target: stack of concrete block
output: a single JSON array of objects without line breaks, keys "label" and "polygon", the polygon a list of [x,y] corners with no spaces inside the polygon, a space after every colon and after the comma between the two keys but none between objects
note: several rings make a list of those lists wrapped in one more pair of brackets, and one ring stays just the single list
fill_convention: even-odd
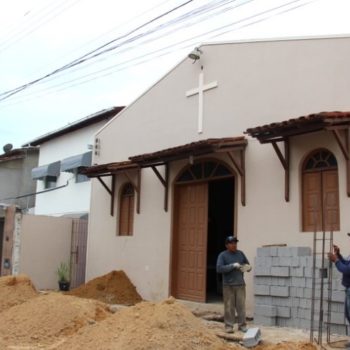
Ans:
[{"label": "stack of concrete block", "polygon": [[[313,269],[313,258],[311,248],[307,247],[284,247],[272,246],[257,249],[257,255],[254,266],[254,286],[255,302],[254,323],[260,325],[289,327],[305,329],[311,329],[311,320]],[[334,267],[331,267],[333,273],[331,294],[330,313],[331,332],[337,334],[346,334],[346,325],[344,315],[344,288],[341,284],[341,276]],[[328,260],[324,261],[317,259],[316,264],[315,292],[314,307],[314,330],[318,325],[320,311],[321,283],[323,278],[324,285],[323,300],[324,321],[327,321],[328,309],[328,283],[323,273],[330,273]]]}]

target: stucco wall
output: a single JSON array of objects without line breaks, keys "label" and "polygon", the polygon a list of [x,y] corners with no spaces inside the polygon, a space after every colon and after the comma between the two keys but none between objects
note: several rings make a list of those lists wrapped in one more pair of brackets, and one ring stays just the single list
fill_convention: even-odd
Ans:
[{"label": "stucco wall", "polygon": [[[101,155],[94,160],[98,164],[127,160],[129,156],[155,151],[211,137],[241,136],[247,128],[321,111],[349,110],[350,72],[347,62],[350,57],[350,39],[346,38],[242,43],[227,45],[204,46],[202,58],[193,65],[191,60],[184,61],[105,127],[97,135],[101,140]],[[240,202],[240,186],[238,181],[236,213],[237,233],[240,239],[239,246],[253,262],[258,246],[282,243],[294,246],[312,246],[312,234],[301,232],[300,165],[307,153],[319,147],[326,147],[335,154],[339,165],[339,189],[341,213],[341,231],[335,234],[335,241],[345,247],[349,244],[346,235],[350,222],[348,216],[350,201],[346,196],[345,175],[343,156],[332,135],[322,132],[291,139],[290,203],[284,201],[284,171],[276,154],[271,145],[262,145],[250,138],[246,153],[246,194],[247,204],[244,208]],[[141,214],[135,216],[134,237],[116,237],[116,218],[109,215],[110,196],[97,181],[93,180],[87,267],[87,280],[113,268],[122,268],[127,272],[145,299],[161,299],[169,294],[169,268],[173,205],[173,181],[184,162],[172,162],[170,169],[171,186],[169,196],[169,212],[165,213],[162,206],[163,187],[149,168],[142,171]],[[202,134],[197,134],[198,97],[186,98],[185,92],[197,86],[202,64],[206,83],[217,79],[219,87],[204,93],[204,130]],[[253,276],[247,274],[248,312],[252,313],[253,297]],[[119,175],[117,192],[123,180]]]},{"label": "stucco wall", "polygon": [[58,288],[56,271],[61,262],[69,263],[72,226],[72,219],[68,218],[60,218],[35,215],[23,215],[20,225],[20,243],[19,266],[19,272],[28,275],[33,282],[36,288],[41,289],[56,289]]}]

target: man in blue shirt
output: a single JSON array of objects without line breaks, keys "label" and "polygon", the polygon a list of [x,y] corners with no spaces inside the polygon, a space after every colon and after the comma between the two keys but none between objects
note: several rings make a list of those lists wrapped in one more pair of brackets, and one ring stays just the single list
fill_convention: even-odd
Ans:
[{"label": "man in blue shirt", "polygon": [[[342,273],[342,284],[345,288],[345,306],[344,310],[346,319],[350,324],[350,260],[348,260],[344,259],[342,255],[340,253],[340,249],[337,245],[333,245],[333,254],[331,251],[328,255],[329,260],[335,263],[335,265],[338,271]],[[350,348],[350,343],[349,343],[345,345]]]},{"label": "man in blue shirt", "polygon": [[245,271],[250,271],[251,267],[248,260],[243,252],[237,249],[237,245],[238,239],[233,236],[228,236],[225,241],[226,250],[220,253],[217,260],[216,270],[223,275],[223,290],[224,312],[225,329],[227,333],[233,333],[233,328],[235,321],[235,314],[237,311],[238,321],[238,329],[243,332],[247,331],[246,323],[245,302],[246,296],[245,283],[243,275]]}]

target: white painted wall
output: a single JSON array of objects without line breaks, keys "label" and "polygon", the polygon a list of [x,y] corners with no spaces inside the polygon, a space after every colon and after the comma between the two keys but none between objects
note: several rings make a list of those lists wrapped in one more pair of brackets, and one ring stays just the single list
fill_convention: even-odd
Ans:
[{"label": "white painted wall", "polygon": [[[326,38],[322,39],[240,43],[202,46],[202,59],[194,64],[187,58],[142,96],[122,112],[97,134],[101,141],[101,155],[94,160],[99,164],[126,160],[131,156],[164,149],[206,138],[240,136],[248,128],[322,111],[350,110],[350,38]],[[312,234],[301,232],[300,163],[308,152],[319,147],[328,147],[335,155],[339,164],[339,186],[341,213],[341,231],[336,234],[336,241],[346,249],[348,242],[344,235],[350,227],[350,199],[346,197],[345,172],[342,154],[331,136],[323,132],[291,139],[291,164],[290,203],[284,202],[284,173],[280,162],[271,145],[261,145],[250,137],[246,153],[246,182],[247,204],[244,208],[240,203],[240,188],[238,180],[237,205],[237,233],[240,239],[239,246],[253,263],[257,247],[268,244],[283,243],[295,246],[312,245]],[[168,213],[163,212],[163,188],[156,176],[148,168],[142,171],[141,213],[135,216],[134,237],[117,237],[116,232],[116,215],[112,218],[109,213],[110,197],[97,181],[93,180],[88,246],[87,279],[91,278],[114,269],[124,269],[145,299],[159,300],[169,295],[169,270],[172,217],[173,183],[170,192]],[[204,98],[204,132],[198,135],[197,128],[198,97],[186,97],[184,92],[197,86],[202,64],[206,83],[217,80],[219,87],[206,92]],[[252,313],[253,297],[252,274],[247,274],[248,312]],[[184,162],[171,163],[170,172],[171,184]],[[117,182],[117,194],[123,181],[119,176]]]},{"label": "white painted wall", "polygon": [[[90,181],[79,183],[75,182],[74,174],[66,172],[61,172],[56,185],[57,187],[69,184],[66,187],[53,191],[37,195],[35,210],[35,215],[55,215],[59,216],[65,214],[85,213],[89,212],[91,185]],[[57,161],[61,161],[66,158],[84,153],[90,151],[87,145],[93,145],[94,141],[94,135],[106,122],[100,122],[55,138],[40,145],[39,166],[48,164]],[[38,179],[36,192],[44,190],[44,182]]]}]

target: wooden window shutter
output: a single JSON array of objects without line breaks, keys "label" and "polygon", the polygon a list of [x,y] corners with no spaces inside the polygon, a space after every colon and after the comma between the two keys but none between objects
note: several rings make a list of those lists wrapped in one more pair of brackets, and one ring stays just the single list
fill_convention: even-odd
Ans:
[{"label": "wooden window shutter", "polygon": [[338,176],[337,161],[333,154],[327,150],[323,149],[314,152],[308,157],[304,163],[302,178],[302,208],[303,231],[309,232],[320,231],[335,231],[340,229],[339,206],[339,193]]},{"label": "wooden window shutter", "polygon": [[323,204],[324,206],[323,213],[324,211],[325,231],[334,231],[340,229],[339,221],[339,202],[338,179],[338,172],[335,170],[331,171],[326,171],[322,173]]},{"label": "wooden window shutter", "polygon": [[304,173],[303,176],[303,231],[309,232],[320,231],[322,228],[322,204],[321,183],[321,173]]}]

